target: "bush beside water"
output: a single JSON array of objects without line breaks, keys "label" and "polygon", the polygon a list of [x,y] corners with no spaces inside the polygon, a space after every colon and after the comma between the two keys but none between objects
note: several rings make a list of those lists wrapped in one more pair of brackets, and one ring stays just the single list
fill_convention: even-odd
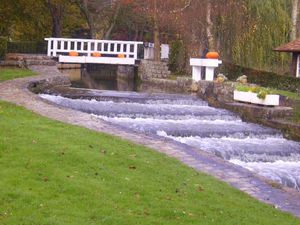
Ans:
[{"label": "bush beside water", "polygon": [[7,51],[7,37],[1,37],[0,35],[0,61],[2,58],[3,60],[5,56]]},{"label": "bush beside water", "polygon": [[294,92],[298,92],[300,89],[300,79],[295,77],[289,76],[279,75],[275,73],[246,68],[236,65],[229,63],[223,62],[225,63],[221,66],[220,71],[225,74],[228,79],[234,81],[240,76],[244,74],[247,75],[248,82],[250,83],[254,83],[261,86],[266,87],[272,88],[280,90],[285,90]]}]

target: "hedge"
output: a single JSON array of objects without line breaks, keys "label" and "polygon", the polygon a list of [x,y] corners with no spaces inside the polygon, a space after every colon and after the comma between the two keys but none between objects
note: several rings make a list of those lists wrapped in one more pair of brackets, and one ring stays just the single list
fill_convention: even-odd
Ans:
[{"label": "hedge", "polygon": [[0,37],[0,59],[4,59],[7,51],[7,37]]},{"label": "hedge", "polygon": [[286,75],[279,75],[275,73],[257,70],[243,67],[229,63],[225,62],[220,69],[220,72],[227,76],[228,80],[235,81],[238,77],[242,75],[246,75],[248,79],[248,82],[251,83],[257,84],[264,87],[274,88],[274,89],[290,91],[295,92],[299,92],[300,90],[300,79],[298,78]]},{"label": "hedge", "polygon": [[168,63],[170,71],[175,74],[183,74],[185,73],[186,65],[186,56],[187,58],[186,50],[182,41],[180,40],[176,40],[171,43],[170,50],[169,59],[169,63]]}]

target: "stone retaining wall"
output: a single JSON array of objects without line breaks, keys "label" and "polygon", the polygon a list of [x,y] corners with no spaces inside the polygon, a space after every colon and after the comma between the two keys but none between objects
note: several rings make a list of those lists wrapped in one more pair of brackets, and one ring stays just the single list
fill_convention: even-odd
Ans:
[{"label": "stone retaining wall", "polygon": [[22,68],[24,67],[29,68],[27,67],[35,65],[50,66],[56,66],[56,60],[55,62],[52,58],[45,55],[31,54],[30,54],[10,53],[8,54],[6,54],[5,60],[1,62],[0,66],[13,66]]},{"label": "stone retaining wall", "polygon": [[150,79],[153,78],[159,78],[157,79],[164,78],[168,78],[170,74],[170,71],[168,70],[168,66],[166,62],[158,62],[150,60],[141,60],[139,66],[138,73],[140,78],[144,80]]}]

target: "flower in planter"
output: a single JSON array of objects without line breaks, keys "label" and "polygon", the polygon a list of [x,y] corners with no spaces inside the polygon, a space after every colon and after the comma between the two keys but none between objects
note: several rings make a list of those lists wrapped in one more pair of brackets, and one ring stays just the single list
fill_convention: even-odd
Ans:
[{"label": "flower in planter", "polygon": [[260,99],[265,99],[266,97],[269,93],[266,89],[262,89],[264,90],[260,90],[257,94],[257,97]]},{"label": "flower in planter", "polygon": [[258,93],[260,90],[260,88],[256,86],[254,86],[250,88],[250,91],[254,93]]}]

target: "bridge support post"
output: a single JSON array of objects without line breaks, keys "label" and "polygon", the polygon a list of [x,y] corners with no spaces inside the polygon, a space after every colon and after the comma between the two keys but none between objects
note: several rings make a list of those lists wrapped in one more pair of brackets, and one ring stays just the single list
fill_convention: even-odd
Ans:
[{"label": "bridge support post", "polygon": [[117,78],[124,79],[134,79],[135,73],[135,68],[134,66],[122,65],[118,65],[117,72]]}]

